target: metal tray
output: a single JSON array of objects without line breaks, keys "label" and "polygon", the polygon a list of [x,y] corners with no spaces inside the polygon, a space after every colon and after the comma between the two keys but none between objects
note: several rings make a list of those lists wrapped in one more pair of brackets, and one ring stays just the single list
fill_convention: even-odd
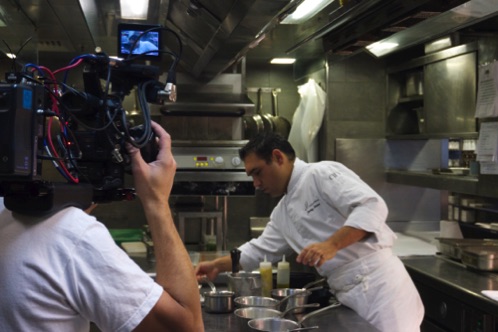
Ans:
[{"label": "metal tray", "polygon": [[462,249],[461,258],[463,264],[468,267],[482,271],[498,271],[498,247],[482,246],[470,246]]},{"label": "metal tray", "polygon": [[436,238],[438,241],[438,249],[443,255],[453,259],[461,260],[462,249],[470,246],[474,246],[498,247],[498,239],[468,239],[446,238]]}]

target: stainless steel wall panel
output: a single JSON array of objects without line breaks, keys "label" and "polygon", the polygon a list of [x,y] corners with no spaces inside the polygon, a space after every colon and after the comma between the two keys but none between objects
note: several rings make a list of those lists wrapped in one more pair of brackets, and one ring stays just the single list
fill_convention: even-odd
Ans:
[{"label": "stainless steel wall panel", "polygon": [[[385,139],[350,139],[340,138],[336,140],[336,159],[354,171],[384,199],[389,209],[388,221],[430,221],[439,222],[441,215],[441,203],[439,190],[428,189],[387,183],[385,179],[386,160],[391,160],[390,152],[393,152],[387,146]],[[429,157],[430,153],[425,156]]]},{"label": "stainless steel wall panel", "polygon": [[476,132],[476,123],[474,118],[476,98],[476,53],[468,53],[452,58],[426,65],[424,72],[424,108],[426,119],[426,131],[429,133],[441,133],[472,132]]}]

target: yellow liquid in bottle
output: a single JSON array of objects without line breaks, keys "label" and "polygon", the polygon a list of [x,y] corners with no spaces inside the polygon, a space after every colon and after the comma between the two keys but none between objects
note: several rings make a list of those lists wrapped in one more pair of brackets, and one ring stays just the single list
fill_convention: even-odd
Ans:
[{"label": "yellow liquid in bottle", "polygon": [[260,263],[260,272],[262,284],[262,296],[269,297],[271,297],[271,291],[273,288],[272,270],[272,266],[271,263],[267,262],[262,262],[264,263]]}]

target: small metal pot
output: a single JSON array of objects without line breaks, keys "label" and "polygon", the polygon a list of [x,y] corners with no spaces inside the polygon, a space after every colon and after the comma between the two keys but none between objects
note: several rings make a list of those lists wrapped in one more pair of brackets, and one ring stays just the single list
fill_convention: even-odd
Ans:
[{"label": "small metal pot", "polygon": [[211,313],[231,313],[234,309],[234,305],[233,300],[234,296],[234,292],[228,291],[212,291],[204,293],[204,307],[206,312]]},{"label": "small metal pot", "polygon": [[[307,285],[303,288],[285,288],[273,289],[271,292],[271,297],[278,300],[282,301],[284,298],[288,298],[287,302],[278,310],[286,310],[292,307],[298,307],[307,304],[311,295],[313,291],[323,289],[323,286],[319,286],[311,288],[306,288],[311,285],[319,283],[324,281],[324,278],[315,282],[311,283]],[[302,308],[294,310],[294,313],[301,313],[305,310]]]},{"label": "small metal pot", "polygon": [[[234,301],[238,307],[264,307],[273,309],[280,310],[282,304],[286,302],[301,294],[297,292],[287,296],[282,299],[278,300],[270,297],[256,296],[246,296],[236,297]],[[293,305],[289,308],[297,306]]]},{"label": "small metal pot", "polygon": [[239,272],[235,273],[228,273],[228,290],[235,292],[235,297],[244,296],[260,296],[262,287],[261,276],[259,273],[245,272]]}]

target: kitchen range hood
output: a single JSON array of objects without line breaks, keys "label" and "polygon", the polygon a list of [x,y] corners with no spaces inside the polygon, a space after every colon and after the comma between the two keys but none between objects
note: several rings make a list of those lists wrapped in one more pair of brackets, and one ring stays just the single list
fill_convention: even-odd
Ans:
[{"label": "kitchen range hood", "polygon": [[[115,55],[117,51],[117,29],[118,23],[160,24],[178,34],[183,45],[182,57],[177,67],[179,71],[187,73],[198,80],[209,81],[220,73],[232,68],[250,49],[255,47],[279,22],[282,15],[293,9],[300,0],[150,0],[148,11],[147,20],[125,20],[120,17],[120,0],[46,0],[42,1],[18,0],[14,1],[0,0],[0,24],[7,26],[2,29],[1,36],[5,43],[0,44],[0,51],[5,54],[18,51],[23,42],[29,40],[18,58],[22,62],[30,52],[28,61],[49,65],[53,62],[68,63],[72,58],[85,53],[94,53],[97,47],[109,55]],[[172,34],[164,33],[163,39],[166,50],[177,52],[178,42]],[[169,58],[163,55],[164,67]],[[37,55],[31,57],[34,48]]]},{"label": "kitchen range hood", "polygon": [[498,10],[498,0],[444,0],[440,1],[428,0],[350,0],[341,7],[331,7],[316,18],[306,22],[302,30],[309,33],[301,36],[295,44],[287,50],[287,54],[294,52],[312,40],[322,39],[324,50],[331,55],[348,56],[365,50],[365,47],[377,42],[390,42],[390,45],[398,44],[390,49],[385,48],[373,55],[382,56],[427,41],[479,22]]}]

